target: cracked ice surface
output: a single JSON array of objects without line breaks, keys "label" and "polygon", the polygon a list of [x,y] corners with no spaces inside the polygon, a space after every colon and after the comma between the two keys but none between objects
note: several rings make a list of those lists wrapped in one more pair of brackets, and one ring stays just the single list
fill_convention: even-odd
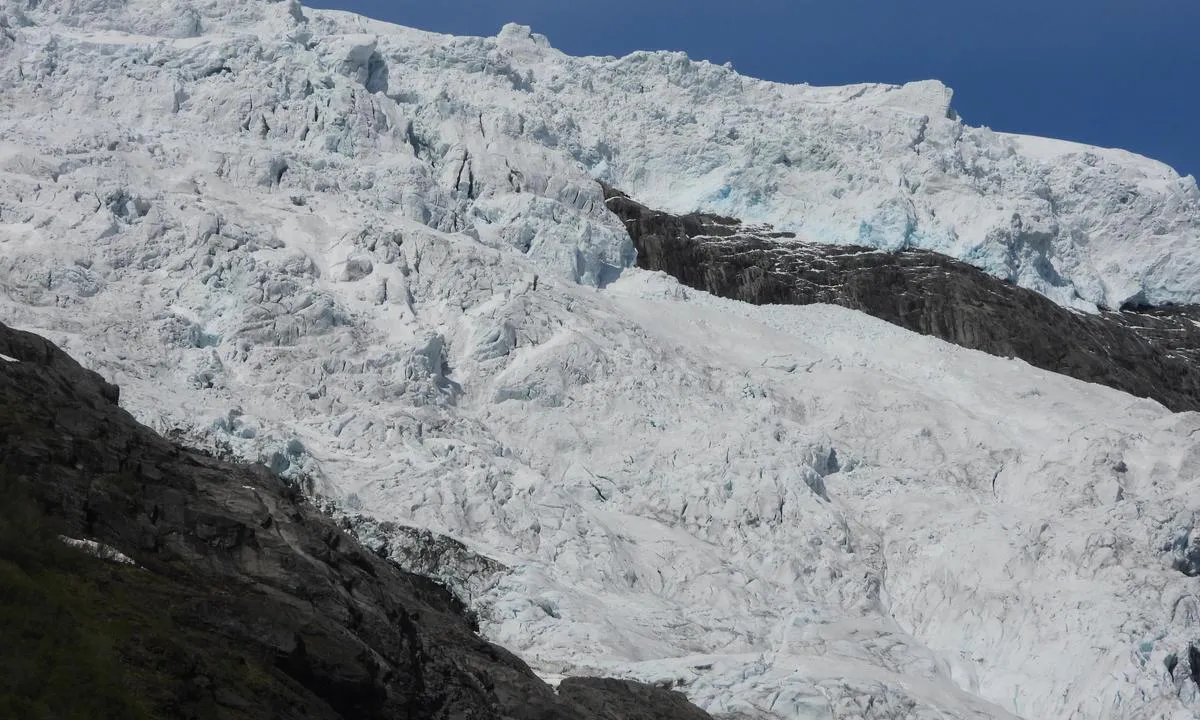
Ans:
[{"label": "cracked ice surface", "polygon": [[[936,82],[823,88],[766,83],[675,53],[636,53],[624,58],[572,58],[526,28],[508,25],[497,38],[457,38],[420,32],[337,12],[303,10],[295,3],[113,3],[108,0],[38,3],[7,0],[0,47],[9,47],[6,85],[38,88],[36,98],[61,121],[47,127],[38,113],[15,119],[22,138],[62,142],[76,124],[60,119],[88,112],[87,137],[75,138],[78,153],[105,130],[105,148],[131,128],[153,143],[163,123],[225,140],[178,148],[164,141],[158,161],[215,171],[237,181],[322,192],[349,191],[361,201],[444,230],[473,232],[489,243],[516,247],[587,283],[604,284],[630,259],[631,249],[601,210],[590,176],[604,179],[652,206],[679,212],[703,210],[769,223],[817,241],[937,249],[1080,309],[1200,301],[1200,188],[1162,164],[1125,152],[967,127],[950,109],[951,90]],[[550,226],[570,235],[568,244],[549,239]],[[32,99],[9,89],[9,104]]]},{"label": "cracked ice surface", "polygon": [[[494,39],[445,38],[287,3],[5,2],[0,27],[0,318],[46,335],[123,387],[123,401],[143,422],[307,478],[349,509],[450,535],[496,562],[459,581],[490,638],[517,651],[546,676],[594,672],[671,682],[713,713],[765,718],[1193,718],[1200,702],[1184,663],[1200,613],[1195,582],[1200,419],[1142,400],[924,338],[839,307],[750,307],[685,290],[664,277],[630,270],[632,247],[588,174],[597,174],[664,208],[723,210],[834,240],[863,239],[888,245],[937,236],[931,209],[984,259],[1000,251],[1018,279],[1063,299],[1194,298],[1195,187],[1151,162],[1120,153],[992,134],[945,119],[947,94],[939,85],[784,88],[663,53],[619,59],[569,59],[518,27]],[[1068,283],[1040,286],[1045,258]],[[1128,211],[1106,193],[1129,186]]]}]

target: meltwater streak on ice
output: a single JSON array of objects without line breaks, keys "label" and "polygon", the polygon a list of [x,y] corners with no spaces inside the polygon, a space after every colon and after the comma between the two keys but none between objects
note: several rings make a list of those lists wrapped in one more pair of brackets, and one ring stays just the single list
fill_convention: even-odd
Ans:
[{"label": "meltwater streak on ice", "polygon": [[6,322],[37,330],[123,386],[125,403],[145,422],[198,443],[261,460],[364,513],[453,535],[495,561],[461,582],[490,637],[520,652],[547,675],[597,671],[672,682],[710,710],[767,718],[1190,718],[1200,705],[1188,664],[1200,603],[1185,561],[1195,553],[1200,418],[949,345],[835,307],[753,308],[707,297],[629,267],[633,247],[591,176],[605,177],[655,206],[724,211],[835,241],[929,242],[1066,301],[1196,300],[1197,188],[1151,161],[1104,150],[997,135],[947,119],[948,91],[935,84],[815,89],[767,84],[673,54],[638,54],[625,59],[568,58],[517,26],[492,39],[438,36],[289,3],[4,2],[0,19],[0,310]]}]

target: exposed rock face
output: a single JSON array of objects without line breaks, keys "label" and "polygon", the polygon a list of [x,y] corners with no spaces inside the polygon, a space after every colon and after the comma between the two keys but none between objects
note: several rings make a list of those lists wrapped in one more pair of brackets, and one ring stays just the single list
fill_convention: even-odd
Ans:
[{"label": "exposed rock face", "polygon": [[927,250],[880,251],[872,248],[809,243],[766,226],[749,226],[731,218],[698,213],[678,216],[649,209],[614,188],[604,185],[608,207],[624,221],[638,251],[638,267],[667,272],[689,287],[754,304],[835,304],[866,313],[908,329],[991,354],[1023,359],[1031,365],[1151,398],[1176,411],[1200,410],[1200,307],[1145,308],[1091,315],[1071,311],[1032,291],[1009,284],[963,262]]},{"label": "exposed rock face", "polygon": [[603,718],[634,720],[657,720],[667,716],[686,720],[703,720],[707,715],[688,703],[680,693],[670,693],[638,683],[612,679],[586,678],[568,678],[562,682],[559,688],[560,695],[594,711]]},{"label": "exposed rock face", "polygon": [[[0,434],[0,481],[32,499],[46,522],[68,537],[94,540],[128,555],[137,565],[114,565],[102,581],[105,617],[118,617],[132,640],[115,648],[149,717],[224,718],[707,718],[677,694],[642,686],[582,681],[580,693],[557,694],[515,656],[475,635],[460,603],[436,582],[406,572],[369,552],[264,467],[233,465],[175,445],[149,431],[116,405],[117,390],[42,338],[0,326]],[[0,561],[9,561],[8,547],[0,547]]]}]

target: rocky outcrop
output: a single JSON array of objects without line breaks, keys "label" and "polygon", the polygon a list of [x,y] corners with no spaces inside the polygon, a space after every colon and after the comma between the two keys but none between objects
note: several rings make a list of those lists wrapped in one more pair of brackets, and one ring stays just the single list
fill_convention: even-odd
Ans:
[{"label": "rocky outcrop", "polygon": [[[101,695],[116,686],[125,703],[104,705],[106,716],[204,718],[666,718],[695,719],[708,717],[674,692],[631,684],[581,681],[580,691],[559,694],[537,678],[519,658],[477,636],[461,603],[438,583],[404,571],[364,548],[264,466],[237,466],[179,446],[154,434],[118,407],[116,388],[82,367],[43,338],[0,326],[0,484],[7,500],[0,549],[0,609],[6,618],[18,614],[76,639],[103,663],[122,667],[122,679],[98,689],[84,683],[80,692]],[[12,682],[0,681],[0,714],[44,708],[23,716],[83,717],[73,697],[47,697],[46,682]],[[2,655],[32,645],[49,667],[68,661],[36,636],[5,625]],[[113,548],[132,562],[115,563],[85,556],[87,548]],[[34,537],[87,539],[54,551],[36,547]],[[83,558],[68,570],[35,558],[73,552]],[[32,524],[17,529],[13,515],[33,517]]]},{"label": "rocky outcrop", "polygon": [[1200,410],[1200,307],[1131,308],[1091,316],[1066,309],[1035,292],[1007,283],[950,257],[923,250],[882,251],[870,248],[809,243],[766,226],[746,226],[736,219],[698,213],[679,216],[649,209],[610,186],[604,186],[608,208],[623,220],[638,252],[638,267],[667,272],[689,287],[754,304],[834,304],[860,311],[914,331],[995,355],[1019,358],[1034,366],[1154,399],[1175,411]]},{"label": "rocky outcrop", "polygon": [[677,718],[681,720],[703,720],[708,716],[689,704],[680,693],[668,693],[660,689],[629,681],[595,678],[567,678],[559,685],[559,695],[593,710],[600,717],[613,720],[659,720],[665,717]]}]

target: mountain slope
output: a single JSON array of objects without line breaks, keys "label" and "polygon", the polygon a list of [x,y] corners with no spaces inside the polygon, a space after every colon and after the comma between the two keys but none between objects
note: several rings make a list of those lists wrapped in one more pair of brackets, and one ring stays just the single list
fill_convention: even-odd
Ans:
[{"label": "mountain slope", "polygon": [[[303,10],[293,3],[178,2],[166,4],[6,0],[2,41],[10,59],[0,75],[7,107],[23,107],[5,133],[39,145],[90,147],[93,137],[68,138],[80,110],[105,139],[94,148],[120,142],[125,127],[154,138],[168,116],[176,138],[183,129],[226,136],[222,143],[180,148],[166,140],[155,162],[210,169],[218,175],[305,192],[348,189],[368,204],[442,229],[475,231],[490,242],[524,248],[562,273],[601,284],[630,257],[627,243],[602,217],[588,176],[604,180],[652,206],[678,213],[700,210],[771,224],[816,242],[930,249],[951,255],[1070,306],[1084,308],[1200,302],[1200,189],[1165,166],[1127,153],[971,128],[953,116],[948,89],[934,82],[823,88],[766,83],[673,53],[638,53],[625,58],[570,58],[527,29],[510,25],[495,39],[442,37],[335,12]],[[109,71],[98,74],[88,58],[100,42]],[[548,226],[565,229],[573,242],[543,242]],[[373,162],[350,170],[347,160],[369,156]],[[45,35],[52,23],[64,23],[64,32]]]},{"label": "mountain slope", "polygon": [[665,271],[689,287],[756,304],[807,304],[824,302],[862,311],[905,328],[1002,357],[1016,357],[1038,367],[1157,400],[1174,411],[1200,411],[1200,306],[1173,306],[1149,312],[1132,310],[1091,315],[1067,310],[1028,290],[1002,282],[966,264],[929,251],[909,250],[886,252],[864,248],[806,243],[766,226],[746,226],[735,220],[702,214],[675,216],[648,208],[605,185],[606,203],[624,222],[638,252],[638,268]]},{"label": "mountain slope", "polygon": [[[262,462],[362,517],[346,521],[375,546],[404,561],[412,537],[396,527],[426,528],[464,543],[444,577],[478,614],[485,637],[517,652],[542,675],[597,674],[671,683],[711,713],[767,718],[1191,718],[1200,703],[1191,657],[1200,605],[1195,575],[1199,419],[1128,395],[960,348],[834,306],[754,307],[714,298],[635,269],[633,242],[607,206],[593,173],[666,210],[716,209],[786,224],[794,197],[830,227],[907,228],[874,217],[900,187],[888,168],[925,166],[949,151],[944,177],[928,178],[916,211],[1005,221],[1048,187],[1062,227],[982,233],[985,256],[1013,247],[1017,279],[1040,289],[1042,256],[1060,260],[1063,294],[1111,303],[1192,299],[1193,185],[1119,153],[1035,147],[939,118],[946,96],[935,86],[788,90],[665,54],[615,60],[565,58],[515,27],[495,39],[450,39],[287,3],[7,2],[0,57],[0,317],[40,332],[122,387],[122,402],[140,421],[183,440]],[[686,121],[694,97],[712,98],[705,124],[745,106],[737,138]],[[772,146],[768,123],[809,144],[757,176]],[[757,212],[748,203],[764,178],[795,172]],[[742,167],[725,206],[698,191]],[[1125,182],[1143,198],[1109,214],[1107,197]],[[1072,254],[1055,249],[1087,228],[1090,245]],[[930,150],[908,149],[927,114]],[[1135,247],[1096,223],[1147,241]]]},{"label": "mountain slope", "polygon": [[[21,717],[370,718],[601,718],[674,717],[695,720],[706,716],[671,693],[612,682],[572,678],[558,695],[537,679],[519,659],[475,636],[457,599],[427,579],[399,571],[354,542],[265,468],[231,465],[173,445],[147,431],[116,406],[117,389],[81,368],[44,339],[0,327],[0,441],[0,481],[11,509],[2,521],[3,609],[7,617],[1,706]],[[76,661],[99,678],[95,686],[55,687],[32,671],[26,678],[14,665],[52,675],[75,651],[62,640],[73,635],[95,657]],[[50,529],[130,554],[108,551],[89,561],[83,551],[59,544]],[[47,639],[64,644],[35,661],[19,657],[26,640],[43,653]],[[52,599],[44,626],[34,625],[40,598]],[[630,713],[624,696],[639,695],[643,709]]]}]

